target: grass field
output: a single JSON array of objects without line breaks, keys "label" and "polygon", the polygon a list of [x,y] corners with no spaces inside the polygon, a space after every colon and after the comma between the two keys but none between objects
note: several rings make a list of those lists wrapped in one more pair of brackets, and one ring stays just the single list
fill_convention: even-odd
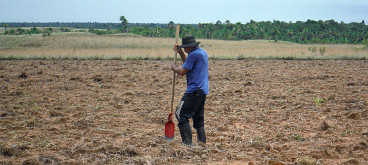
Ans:
[{"label": "grass field", "polygon": [[[3,59],[167,59],[173,56],[172,46],[175,42],[173,38],[150,38],[126,34],[120,34],[100,36],[88,33],[76,33],[54,33],[48,37],[42,37],[42,35],[22,35],[14,36],[0,35],[0,58]],[[276,43],[274,41],[262,40],[240,41],[230,41],[216,40],[198,39],[201,43],[201,47],[207,51],[210,59],[368,59],[368,49],[363,45],[341,44],[299,44],[280,41]]]}]

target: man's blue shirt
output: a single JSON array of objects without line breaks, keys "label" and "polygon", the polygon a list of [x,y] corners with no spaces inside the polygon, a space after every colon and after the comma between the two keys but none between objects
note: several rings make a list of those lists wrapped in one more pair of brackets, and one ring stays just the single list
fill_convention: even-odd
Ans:
[{"label": "man's blue shirt", "polygon": [[193,51],[189,53],[187,58],[183,65],[183,68],[190,70],[186,73],[187,81],[187,88],[185,93],[190,93],[195,92],[199,87],[201,92],[205,94],[209,94],[208,75],[208,58],[207,54],[204,50],[199,47],[196,47]]}]

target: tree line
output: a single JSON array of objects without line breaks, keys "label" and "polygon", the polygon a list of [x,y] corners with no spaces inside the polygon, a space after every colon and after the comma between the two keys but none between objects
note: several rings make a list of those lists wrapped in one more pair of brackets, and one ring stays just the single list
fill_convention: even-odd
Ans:
[{"label": "tree line", "polygon": [[[305,22],[299,21],[294,23],[290,22],[288,23],[281,21],[265,21],[257,22],[252,20],[245,24],[239,22],[234,24],[227,20],[223,24],[220,20],[215,23],[200,23],[195,26],[191,25],[181,25],[180,35],[182,36],[190,34],[195,36],[198,38],[228,40],[257,40],[261,39],[278,41],[279,40],[300,43],[348,43],[359,44],[366,41],[368,38],[368,27],[363,21],[360,23],[353,22],[347,24],[343,22],[339,23],[333,20],[321,21],[317,21],[309,20]],[[128,32],[150,37],[175,37],[174,27],[174,23],[170,22],[165,28],[159,27],[154,28],[146,26],[142,27],[137,26],[129,28]]]},{"label": "tree line", "polygon": [[[341,22],[339,23],[333,20],[320,21],[309,20],[305,21],[289,22],[280,21],[276,20],[272,21],[262,21],[258,22],[253,20],[244,24],[240,22],[232,23],[228,20],[221,22],[220,20],[215,23],[181,24],[180,35],[182,36],[191,34],[200,39],[240,40],[257,40],[261,39],[278,41],[279,40],[300,43],[346,43],[357,44],[366,43],[368,39],[368,25],[366,25],[364,21],[347,23]],[[129,23],[122,15],[120,18],[121,23],[0,23],[4,25],[7,24],[7,27],[33,27],[33,32],[35,27],[59,27],[61,31],[71,31],[67,28],[88,29],[88,32],[94,33],[100,35],[118,33],[130,33],[150,37],[175,37],[175,24],[172,20],[168,24],[150,23]],[[5,33],[10,34],[6,29]]]}]

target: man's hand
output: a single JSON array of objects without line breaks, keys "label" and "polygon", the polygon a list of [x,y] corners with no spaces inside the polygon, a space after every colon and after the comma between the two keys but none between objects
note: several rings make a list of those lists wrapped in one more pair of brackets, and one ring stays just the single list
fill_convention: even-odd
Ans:
[{"label": "man's hand", "polygon": [[172,64],[170,69],[174,71],[181,76],[183,76],[190,70],[180,67],[179,67],[175,64]]},{"label": "man's hand", "polygon": [[177,44],[175,44],[174,47],[174,51],[175,51],[180,54],[184,54],[184,52],[181,48],[180,49],[178,44]]},{"label": "man's hand", "polygon": [[175,72],[175,70],[178,66],[176,64],[172,64],[171,66],[171,70],[174,70]]},{"label": "man's hand", "polygon": [[180,49],[178,44],[177,44],[175,44],[174,47],[174,52],[175,50],[178,54],[179,53],[180,56],[183,63],[186,61],[186,57],[183,50],[181,48]]}]

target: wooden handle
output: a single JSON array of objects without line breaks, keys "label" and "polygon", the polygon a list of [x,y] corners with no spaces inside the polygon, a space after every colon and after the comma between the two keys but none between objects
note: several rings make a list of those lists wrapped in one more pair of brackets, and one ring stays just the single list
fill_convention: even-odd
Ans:
[{"label": "wooden handle", "polygon": [[[175,88],[175,81],[176,73],[177,72],[173,71],[173,75],[172,88],[171,103],[171,109],[170,113],[173,113],[173,104],[174,100]],[[180,28],[180,24],[177,24],[176,31],[176,44],[178,44],[179,32]],[[177,56],[177,51],[175,51],[174,58],[174,64],[176,64]]]}]

